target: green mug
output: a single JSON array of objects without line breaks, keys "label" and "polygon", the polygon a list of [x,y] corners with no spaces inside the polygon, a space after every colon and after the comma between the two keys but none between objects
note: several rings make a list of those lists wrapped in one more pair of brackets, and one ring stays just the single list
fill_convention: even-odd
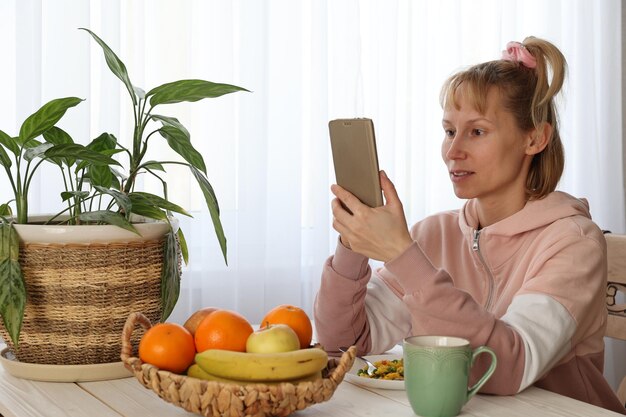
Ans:
[{"label": "green mug", "polygon": [[[496,369],[497,359],[494,351],[486,346],[482,346],[472,349],[468,340],[462,338],[445,336],[414,336],[405,338],[403,343],[404,375],[406,392],[413,411],[418,415],[424,417],[452,417],[459,414],[462,408],[488,380]],[[468,388],[470,371],[476,357],[482,353],[489,353],[493,358],[487,371],[474,386]]]}]

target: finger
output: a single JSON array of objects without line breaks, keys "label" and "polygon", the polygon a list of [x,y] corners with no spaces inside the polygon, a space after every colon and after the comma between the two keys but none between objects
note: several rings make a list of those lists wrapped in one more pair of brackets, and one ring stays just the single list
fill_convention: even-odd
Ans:
[{"label": "finger", "polygon": [[392,204],[402,204],[397,193],[395,186],[391,180],[387,176],[384,170],[380,170],[380,175],[381,187],[387,204],[391,203]]},{"label": "finger", "polygon": [[339,217],[343,215],[345,213],[347,213],[345,208],[342,203],[338,198],[336,198],[332,200],[331,204],[331,208],[334,218]]},{"label": "finger", "polygon": [[348,227],[340,220],[336,217],[334,216],[332,220],[332,225],[333,229],[339,233],[341,235],[346,235],[350,232],[349,231]]},{"label": "finger", "polygon": [[342,223],[335,218],[333,218],[332,226],[334,230],[338,232],[341,236],[343,236],[347,234],[348,230]]},{"label": "finger", "polygon": [[334,183],[331,187],[331,191],[345,206],[351,213],[355,213],[361,206],[364,206],[358,198],[351,193],[340,186]]},{"label": "finger", "polygon": [[338,198],[335,198],[331,203],[333,217],[333,221],[339,222],[343,225],[347,225],[352,219],[352,215]]}]

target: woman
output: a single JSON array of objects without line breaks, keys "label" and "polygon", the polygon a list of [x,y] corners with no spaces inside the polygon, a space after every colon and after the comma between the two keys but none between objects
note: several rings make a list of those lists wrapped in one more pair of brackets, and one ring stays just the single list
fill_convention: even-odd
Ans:
[{"label": "woman", "polygon": [[[602,375],[605,325],[606,244],[600,229],[592,222],[587,202],[555,190],[563,170],[564,160],[554,99],[562,86],[567,65],[560,51],[547,41],[531,37],[520,43],[509,43],[500,60],[483,63],[453,75],[443,86],[441,100],[444,112],[442,153],[456,196],[468,200],[459,211],[441,213],[422,220],[408,230],[401,202],[391,181],[381,172],[385,206],[370,209],[341,187],[333,185],[333,226],[341,235],[335,254],[326,261],[315,307],[315,321],[319,340],[329,351],[355,343],[360,352],[380,353],[413,334],[441,334],[467,338],[473,346],[486,345],[495,350],[498,358],[497,370],[481,392],[510,396],[533,385],[606,408],[626,413]],[[372,273],[368,259],[384,261],[384,267]],[[488,359],[473,370],[481,376]]]}]

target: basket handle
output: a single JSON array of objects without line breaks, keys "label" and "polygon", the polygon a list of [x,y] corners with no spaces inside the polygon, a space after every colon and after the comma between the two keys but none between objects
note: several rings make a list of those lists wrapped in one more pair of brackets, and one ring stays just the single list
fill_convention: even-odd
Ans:
[{"label": "basket handle", "polygon": [[122,347],[120,356],[122,361],[126,364],[127,359],[131,357],[132,353],[132,348],[131,337],[134,329],[138,322],[145,330],[148,330],[151,326],[150,320],[146,316],[138,312],[130,313],[124,325],[122,333]]},{"label": "basket handle", "polygon": [[356,355],[356,346],[352,345],[344,352],[340,358],[339,362],[333,371],[328,377],[336,384],[340,383],[344,376],[351,368],[354,362]]}]

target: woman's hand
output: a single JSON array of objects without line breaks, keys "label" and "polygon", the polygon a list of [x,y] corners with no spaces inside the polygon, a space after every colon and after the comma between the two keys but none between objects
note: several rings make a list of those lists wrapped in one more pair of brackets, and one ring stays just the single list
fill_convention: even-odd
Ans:
[{"label": "woman's hand", "polygon": [[376,208],[372,208],[362,203],[352,194],[336,184],[331,186],[331,191],[337,198],[332,201],[333,227],[339,233],[342,244],[356,252],[373,259],[385,262],[392,260],[406,250],[413,241],[409,233],[402,205],[394,186],[383,171],[380,171],[380,179],[385,201],[384,205]]}]

